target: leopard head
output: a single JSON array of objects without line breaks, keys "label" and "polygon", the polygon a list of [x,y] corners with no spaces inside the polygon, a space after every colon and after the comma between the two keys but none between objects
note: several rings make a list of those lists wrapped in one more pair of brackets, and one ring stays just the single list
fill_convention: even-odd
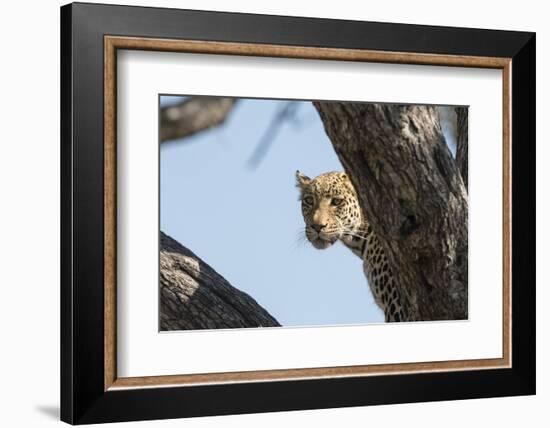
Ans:
[{"label": "leopard head", "polygon": [[305,233],[307,238],[315,248],[320,249],[328,248],[338,240],[348,236],[353,236],[362,225],[363,219],[356,192],[351,182],[344,172],[332,172],[321,174],[312,180],[297,170],[296,175],[297,186],[300,190],[300,194],[302,214],[305,222]]}]

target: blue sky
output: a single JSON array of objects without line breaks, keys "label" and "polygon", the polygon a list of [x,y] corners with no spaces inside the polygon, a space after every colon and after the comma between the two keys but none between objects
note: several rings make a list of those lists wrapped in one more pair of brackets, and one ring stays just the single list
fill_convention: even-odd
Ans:
[{"label": "blue sky", "polygon": [[[162,144],[160,154],[161,202],[161,230],[189,248],[226,278],[232,285],[249,294],[284,326],[349,324],[383,322],[383,314],[374,303],[362,270],[361,260],[339,243],[326,250],[316,250],[305,240],[299,240],[299,234],[304,227],[294,175],[297,168],[311,176],[342,168],[323,129],[317,114],[310,102],[300,102],[297,112],[299,124],[285,123],[259,166],[253,170],[247,163],[277,110],[284,101],[243,99],[239,101],[227,122],[222,126],[182,140]],[[160,101],[168,104],[174,98]]]},{"label": "blue sky", "polygon": [[[232,285],[249,294],[284,326],[351,324],[383,322],[383,314],[374,302],[363,273],[361,260],[339,243],[325,250],[317,250],[299,236],[304,227],[294,174],[297,169],[312,177],[324,172],[343,169],[323,129],[321,121],[310,102],[299,102],[296,115],[299,123],[286,122],[258,167],[253,169],[247,163],[275,114],[285,101],[241,99],[224,125],[182,140],[162,144],[160,152],[161,230],[189,248],[228,280]],[[161,105],[176,101],[178,97],[161,97]]]}]

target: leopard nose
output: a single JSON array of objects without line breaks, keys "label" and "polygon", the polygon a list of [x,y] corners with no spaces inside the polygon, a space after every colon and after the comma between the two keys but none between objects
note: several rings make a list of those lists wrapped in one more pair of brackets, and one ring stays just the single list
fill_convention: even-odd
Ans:
[{"label": "leopard nose", "polygon": [[312,224],[311,227],[313,229],[318,233],[321,232],[322,229],[326,227],[326,224]]}]

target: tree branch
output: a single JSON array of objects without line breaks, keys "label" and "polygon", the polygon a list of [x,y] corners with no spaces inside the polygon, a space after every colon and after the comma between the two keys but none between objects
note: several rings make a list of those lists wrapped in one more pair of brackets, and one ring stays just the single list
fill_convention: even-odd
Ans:
[{"label": "tree branch", "polygon": [[247,294],[233,287],[220,275],[192,252],[161,231],[160,262],[160,325],[162,331],[173,330],[206,329],[260,327],[271,327],[280,326],[276,319],[272,316]]},{"label": "tree branch", "polygon": [[268,126],[253,153],[248,160],[248,166],[252,168],[257,168],[266,155],[286,121],[292,120],[296,121],[295,113],[299,105],[296,101],[288,101],[281,105]]},{"label": "tree branch", "polygon": [[221,124],[226,120],[233,108],[236,102],[235,98],[206,97],[198,96],[194,96],[184,100],[179,104],[163,107],[161,108],[160,117],[160,136],[161,142],[187,137],[204,130],[212,128]]},{"label": "tree branch", "polygon": [[385,249],[392,266],[401,293],[408,296],[412,306],[409,310],[412,320],[467,319],[467,263],[468,247],[467,224],[467,194],[457,166],[444,141],[437,112],[434,107],[330,102],[314,102],[327,133],[344,167],[357,191],[362,209]]}]

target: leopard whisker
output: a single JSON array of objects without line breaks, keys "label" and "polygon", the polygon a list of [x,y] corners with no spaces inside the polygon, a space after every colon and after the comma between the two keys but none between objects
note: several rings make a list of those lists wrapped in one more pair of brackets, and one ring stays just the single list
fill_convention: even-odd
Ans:
[{"label": "leopard whisker", "polygon": [[364,236],[358,233],[356,232],[358,231],[354,231],[347,229],[342,229],[338,231],[344,235],[346,235],[354,237],[367,241],[367,238]]},{"label": "leopard whisker", "polygon": [[294,240],[293,249],[295,250],[303,246],[307,242],[307,238],[306,233],[305,234],[306,229],[305,227],[301,227],[296,231],[296,236]]}]

